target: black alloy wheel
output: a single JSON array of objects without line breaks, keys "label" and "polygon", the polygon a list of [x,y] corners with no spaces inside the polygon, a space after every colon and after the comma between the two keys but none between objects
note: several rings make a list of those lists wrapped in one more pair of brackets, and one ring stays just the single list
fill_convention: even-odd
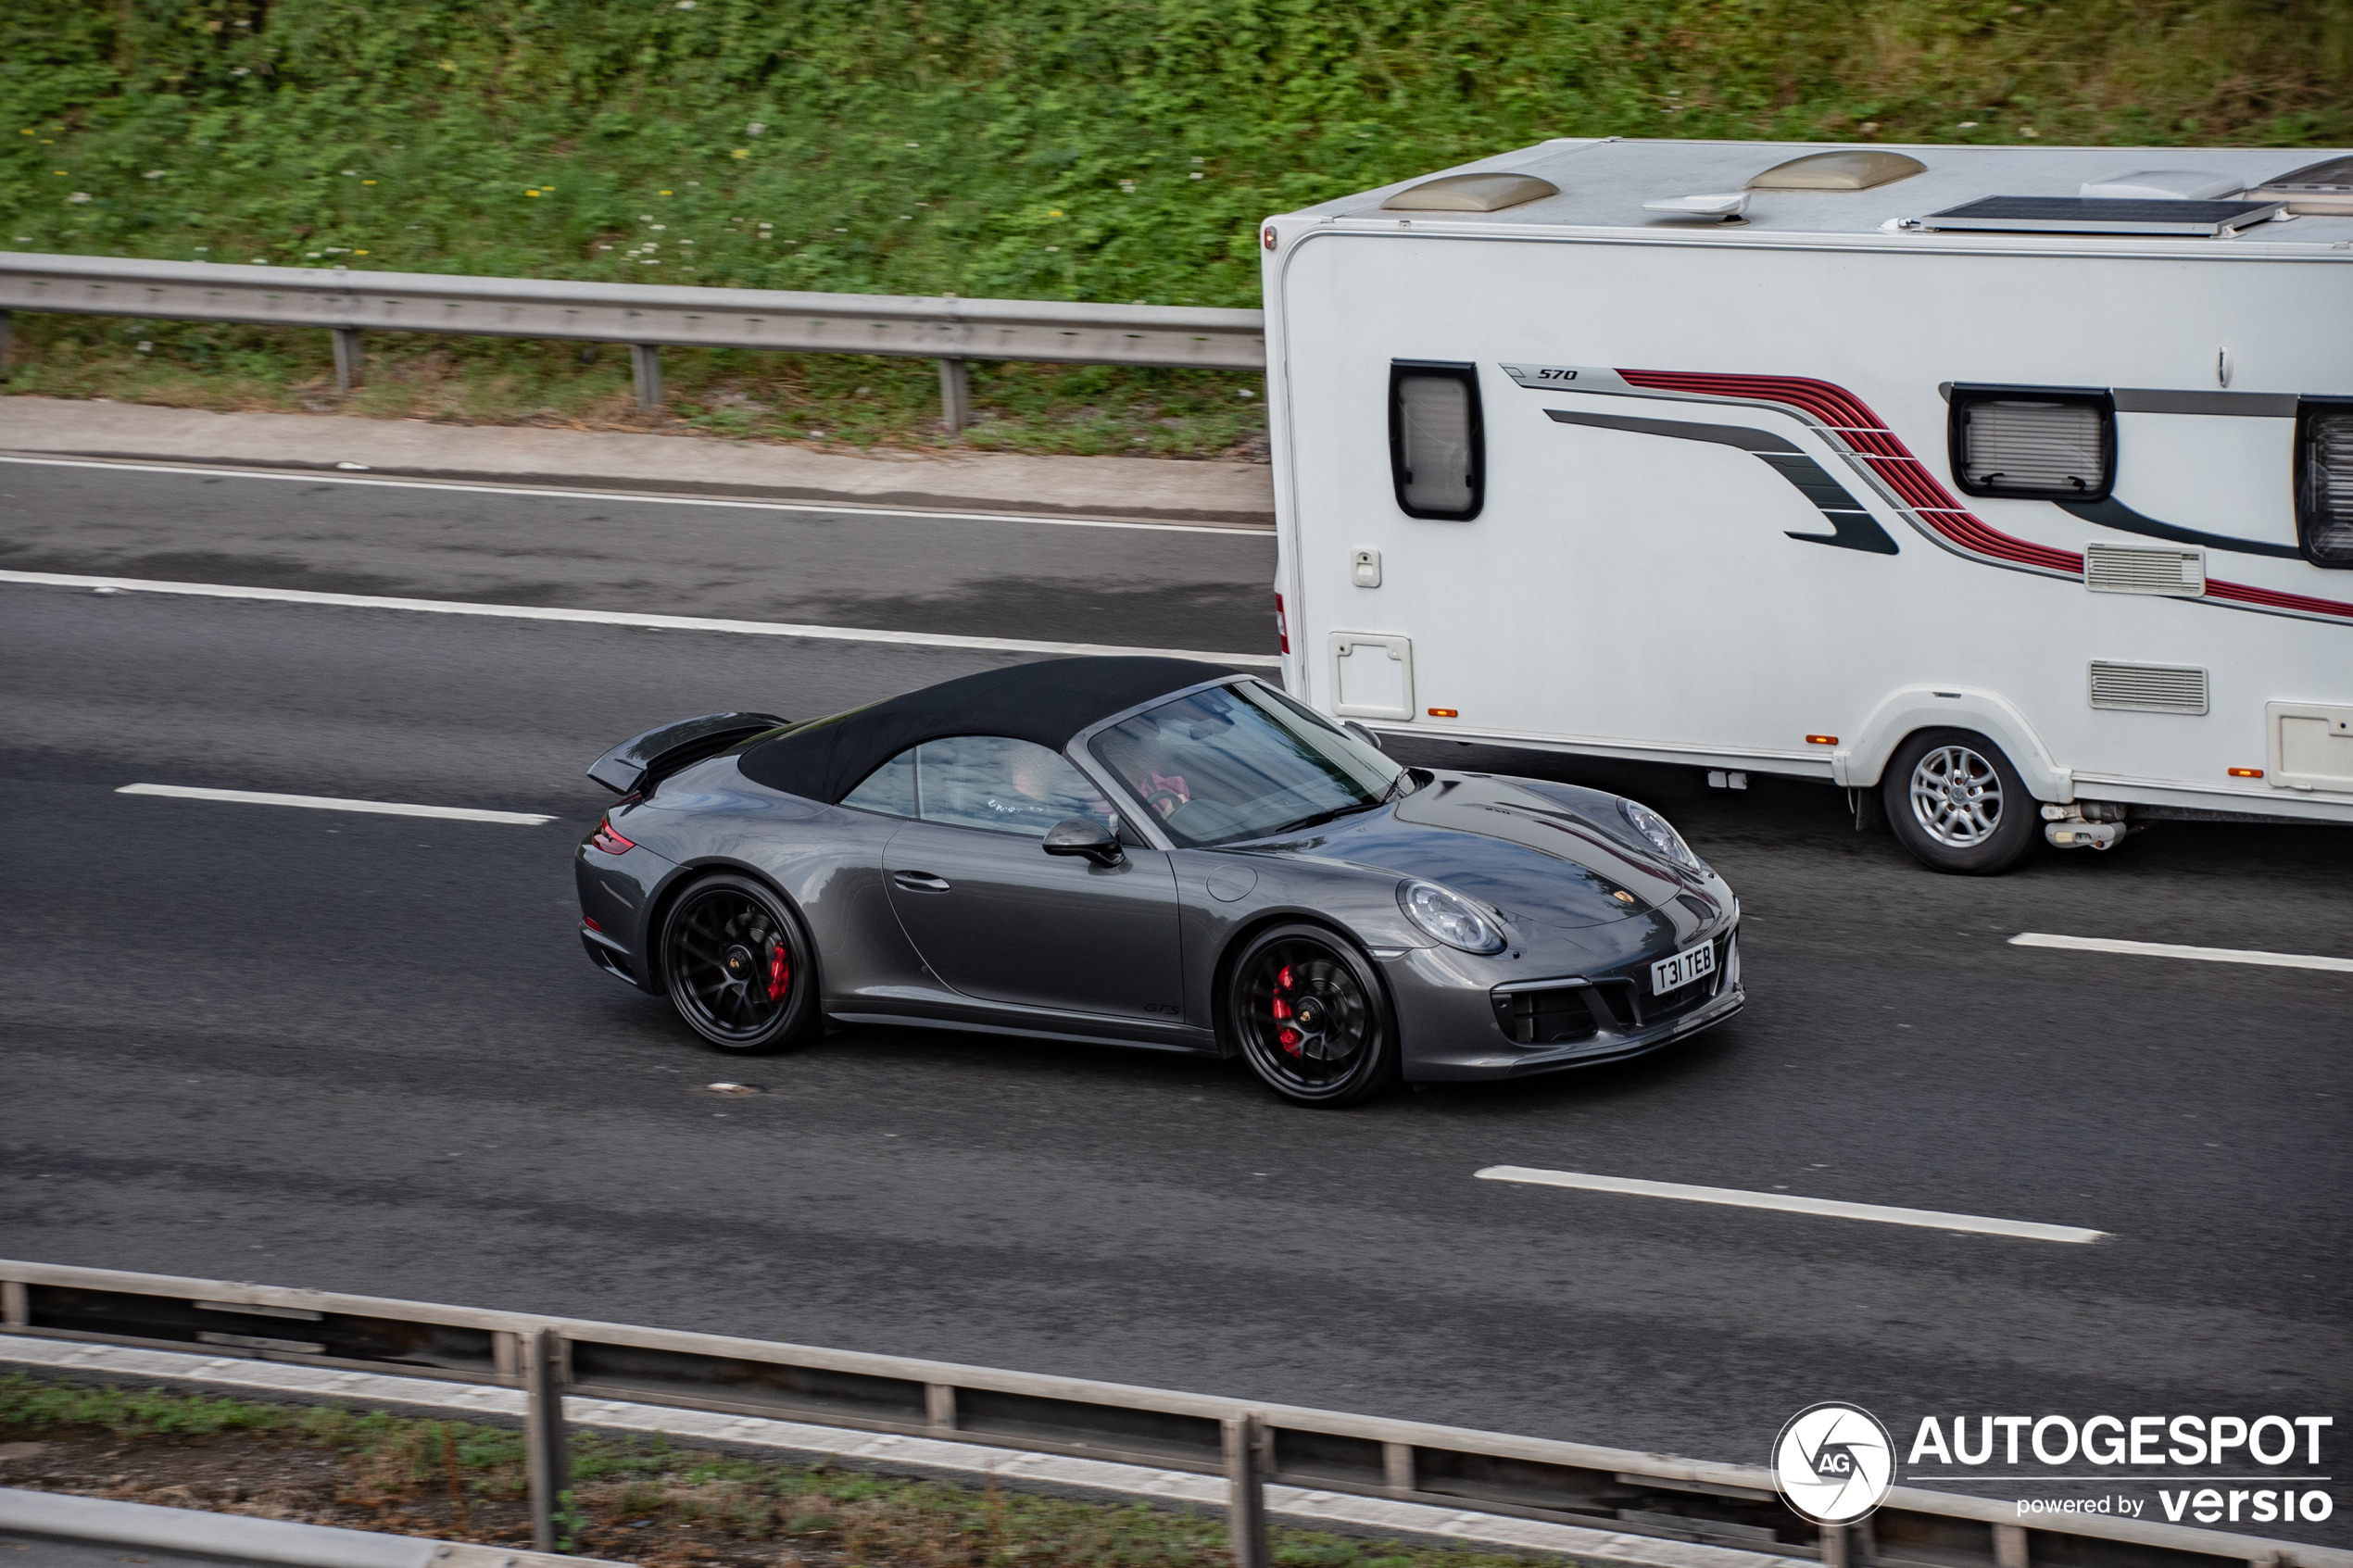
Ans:
[{"label": "black alloy wheel", "polygon": [[2041,841],[2040,808],[2014,766],[1997,746],[1978,733],[1955,729],[1920,731],[1907,737],[1891,759],[1881,784],[1885,812],[1895,837],[1920,863],[1944,873],[1990,875],[2007,871]]},{"label": "black alloy wheel", "polygon": [[1399,1051],[1394,1022],[1378,977],[1353,946],[1320,926],[1289,924],[1269,929],[1253,938],[1230,968],[1227,1018],[1250,1068],[1276,1092],[1299,1104],[1329,1107],[1351,1105],[1386,1089],[1399,1077]]},{"label": "black alloy wheel", "polygon": [[745,1055],[771,1053],[802,1042],[820,1029],[814,955],[798,920],[773,891],[749,878],[724,873],[708,878],[688,888],[673,904],[663,925],[660,949],[666,989],[681,1016],[702,1037],[722,1050]]}]

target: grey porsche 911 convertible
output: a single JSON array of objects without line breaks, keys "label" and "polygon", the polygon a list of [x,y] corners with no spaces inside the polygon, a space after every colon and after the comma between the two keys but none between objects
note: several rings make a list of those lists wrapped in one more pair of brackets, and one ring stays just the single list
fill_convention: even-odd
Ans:
[{"label": "grey porsche 911 convertible", "polygon": [[1726,1020],[1742,1008],[1737,898],[1665,820],[1636,802],[1569,784],[1400,766],[1362,728],[1339,724],[1256,678],[1179,659],[1090,658],[1028,663],[957,679],[836,716],[795,722],[761,713],[713,714],[649,731],[600,758],[589,775],[623,797],[577,852],[585,947],[607,972],[673,1002],[689,1027],[720,1050],[748,1054],[789,1047],[835,1022],[935,1026],[1242,1057],[1271,1089],[1303,1105],[1344,1106],[1399,1082],[1506,1078],[1632,1057]]}]

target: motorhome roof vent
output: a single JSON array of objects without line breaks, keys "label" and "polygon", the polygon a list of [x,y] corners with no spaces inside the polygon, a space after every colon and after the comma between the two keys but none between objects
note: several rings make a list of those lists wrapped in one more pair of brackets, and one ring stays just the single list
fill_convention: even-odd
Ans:
[{"label": "motorhome roof vent", "polygon": [[1746,191],[1722,194],[1689,195],[1644,203],[1644,211],[1690,218],[1701,218],[1721,222],[1741,221],[1750,198]]},{"label": "motorhome roof vent", "polygon": [[2079,194],[2082,197],[2151,200],[2212,200],[2237,195],[2245,187],[2244,180],[2235,175],[2190,170],[2151,170],[2116,176],[2104,180],[2082,182]]},{"label": "motorhome roof vent", "polygon": [[2247,194],[2255,199],[2284,199],[2289,212],[2297,214],[2353,216],[2353,157],[2341,157],[2298,169],[2269,181]]},{"label": "motorhome roof vent", "polygon": [[1843,149],[1806,155],[1768,169],[1746,182],[1749,189],[1842,190],[1867,190],[1925,171],[1926,165],[1911,157],[1885,149],[1866,147]]},{"label": "motorhome roof vent", "polygon": [[1919,219],[1923,229],[1945,231],[2026,232],[2224,237],[2281,212],[2283,201],[2196,201],[2173,198],[2148,200],[2021,196],[1992,196]]},{"label": "motorhome roof vent", "polygon": [[1423,182],[1392,195],[1382,203],[1382,210],[1426,211],[1492,212],[1560,194],[1557,185],[1527,174],[1505,172],[1478,172],[1444,176]]}]

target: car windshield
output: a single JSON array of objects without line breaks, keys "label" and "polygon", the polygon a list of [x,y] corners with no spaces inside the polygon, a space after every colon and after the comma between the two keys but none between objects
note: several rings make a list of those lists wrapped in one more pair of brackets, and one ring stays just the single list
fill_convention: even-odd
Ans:
[{"label": "car windshield", "polygon": [[1379,752],[1290,698],[1252,680],[1179,696],[1102,732],[1089,743],[1094,755],[1125,784],[1180,845],[1203,846],[1266,836],[1372,809],[1408,788],[1406,771]]}]

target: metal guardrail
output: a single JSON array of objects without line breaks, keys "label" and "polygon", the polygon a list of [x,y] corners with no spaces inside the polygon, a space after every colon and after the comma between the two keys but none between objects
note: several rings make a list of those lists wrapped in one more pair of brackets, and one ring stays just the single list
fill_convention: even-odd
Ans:
[{"label": "metal guardrail", "polygon": [[641,407],[654,412],[661,401],[659,351],[664,345],[930,358],[940,363],[946,423],[958,431],[968,421],[967,363],[971,358],[1259,370],[1265,364],[1264,313],[1255,310],[774,291],[477,277],[0,252],[0,353],[6,353],[6,312],[17,310],[324,329],[332,332],[338,385],[346,394],[361,375],[362,334],[373,331],[557,339],[630,345]]},{"label": "metal guardrail", "polygon": [[2093,1516],[2046,1516],[2020,1524],[2008,1503],[1901,1486],[1860,1526],[1818,1528],[1785,1508],[1764,1468],[1089,1381],[717,1336],[227,1282],[0,1261],[0,1333],[204,1353],[526,1389],[533,1509],[547,1549],[554,1500],[564,1486],[563,1395],[777,1419],[1224,1475],[1231,1482],[1235,1568],[1267,1568],[1263,1487],[1270,1483],[1736,1548],[1853,1568],[2214,1568],[2232,1563],[2353,1568],[2353,1552],[2181,1526]]},{"label": "metal guardrail", "polygon": [[[627,1568],[601,1560],[392,1534],[61,1494],[0,1488],[0,1546],[34,1550],[31,1562],[53,1562],[57,1546],[110,1549],[116,1562],[144,1562],[147,1557],[120,1554],[126,1549],[169,1553],[183,1563],[192,1553],[218,1568]],[[69,1561],[88,1562],[92,1552],[73,1555]]]}]

